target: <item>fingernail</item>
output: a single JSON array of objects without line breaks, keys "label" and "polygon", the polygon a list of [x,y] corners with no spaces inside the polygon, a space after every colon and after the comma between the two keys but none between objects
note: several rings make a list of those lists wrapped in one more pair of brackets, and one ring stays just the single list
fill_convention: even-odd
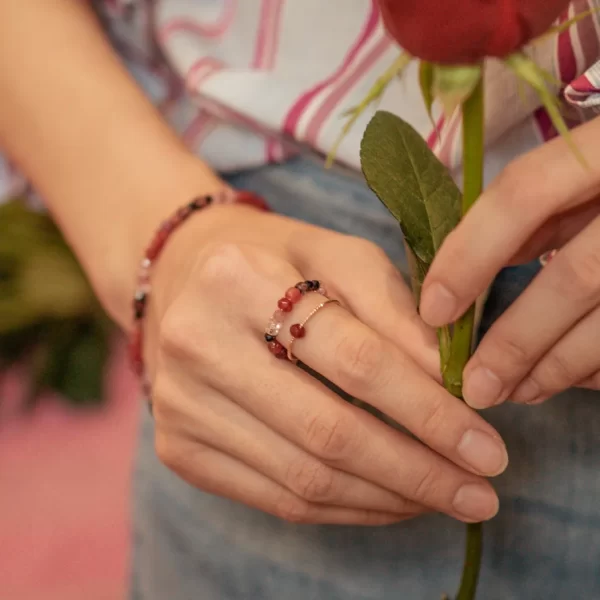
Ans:
[{"label": "fingernail", "polygon": [[503,386],[501,380],[490,370],[484,367],[478,367],[471,372],[465,375],[463,394],[466,402],[472,407],[478,409],[488,408],[496,404],[500,399]]},{"label": "fingernail", "polygon": [[457,448],[458,451],[463,460],[469,464],[472,468],[483,475],[492,476],[498,475],[505,470],[508,464],[508,455],[505,446],[501,441],[482,431],[473,429],[467,431],[463,436]]},{"label": "fingernail", "polygon": [[472,483],[463,485],[456,494],[453,502],[453,506],[456,511],[466,519],[477,522],[490,519],[497,514],[499,507],[499,502],[497,497],[493,490],[486,485]]},{"label": "fingernail", "polygon": [[523,403],[529,403],[536,399],[541,394],[541,390],[539,384],[529,377],[514,391],[512,398],[514,402]]},{"label": "fingernail", "polygon": [[423,291],[420,307],[420,312],[421,316],[425,322],[432,326],[439,326],[444,325],[452,321],[457,309],[457,300],[453,293],[440,283],[434,282]]}]

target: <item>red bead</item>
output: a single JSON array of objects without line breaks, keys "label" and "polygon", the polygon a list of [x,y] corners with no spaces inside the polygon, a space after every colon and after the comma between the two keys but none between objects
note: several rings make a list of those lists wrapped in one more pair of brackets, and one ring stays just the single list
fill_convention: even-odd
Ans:
[{"label": "red bead", "polygon": [[150,260],[154,260],[158,256],[162,249],[168,237],[169,232],[164,230],[159,230],[147,250],[145,256]]},{"label": "red bead", "polygon": [[285,350],[281,343],[277,342],[279,341],[274,340],[274,341],[268,343],[268,347],[270,352],[274,355],[278,357],[283,352],[285,352]]},{"label": "red bead", "polygon": [[287,312],[291,312],[293,308],[293,304],[292,303],[288,298],[281,298],[278,302],[278,306],[282,311]]},{"label": "red bead", "polygon": [[143,340],[142,331],[140,328],[136,328],[132,335],[129,346],[129,354],[130,362],[136,374],[140,375],[143,371],[143,367],[142,344]]},{"label": "red bead", "polygon": [[238,191],[235,197],[235,202],[252,206],[258,209],[266,211],[270,210],[265,200],[261,197],[251,192],[247,191]]},{"label": "red bead", "polygon": [[176,214],[178,221],[181,222],[185,221],[190,215],[192,212],[192,208],[188,205],[186,205],[180,208],[179,208]]},{"label": "red bead", "polygon": [[293,303],[297,303],[301,298],[302,294],[299,289],[293,287],[289,289],[285,292],[285,297]]},{"label": "red bead", "polygon": [[293,337],[296,338],[302,338],[305,336],[306,332],[305,328],[302,325],[298,324],[293,324],[290,328],[290,332]]}]

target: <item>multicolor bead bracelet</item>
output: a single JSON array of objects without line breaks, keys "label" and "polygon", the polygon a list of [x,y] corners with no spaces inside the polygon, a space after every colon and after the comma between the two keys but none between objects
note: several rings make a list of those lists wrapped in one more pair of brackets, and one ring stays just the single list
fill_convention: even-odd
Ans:
[{"label": "multicolor bead bracelet", "polygon": [[269,211],[269,207],[261,197],[249,191],[236,191],[229,188],[217,194],[198,197],[177,209],[173,215],[161,224],[144,253],[137,276],[136,285],[133,302],[133,314],[134,326],[129,345],[129,356],[132,367],[141,380],[143,392],[146,396],[150,397],[150,384],[146,375],[143,356],[143,323],[151,291],[151,274],[152,268],[161,254],[167,241],[173,232],[177,229],[193,214],[211,205],[242,204],[249,205],[261,210]]}]

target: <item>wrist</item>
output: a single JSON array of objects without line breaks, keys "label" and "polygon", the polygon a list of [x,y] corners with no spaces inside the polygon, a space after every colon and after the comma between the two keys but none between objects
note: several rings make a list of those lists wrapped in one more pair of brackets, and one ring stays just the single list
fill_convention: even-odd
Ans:
[{"label": "wrist", "polygon": [[[135,286],[136,275],[145,250],[162,223],[181,206],[198,196],[216,194],[228,187],[220,178],[198,159],[187,154],[169,157],[160,169],[144,171],[140,178],[136,175],[123,181],[117,193],[119,210],[107,235],[106,254],[82,259],[98,296],[106,311],[125,331],[131,327],[131,302]],[[194,218],[202,218],[201,214]]]}]

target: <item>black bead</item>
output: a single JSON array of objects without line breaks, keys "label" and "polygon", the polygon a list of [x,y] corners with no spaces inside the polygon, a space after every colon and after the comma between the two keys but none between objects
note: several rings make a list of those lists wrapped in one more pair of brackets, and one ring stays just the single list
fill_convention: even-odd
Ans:
[{"label": "black bead", "polygon": [[213,197],[209,195],[208,195],[203,199],[205,200],[205,204],[208,205],[212,203],[213,201]]},{"label": "black bead", "polygon": [[267,334],[264,335],[266,342],[271,342],[275,340],[275,337],[271,335]]},{"label": "black bead", "polygon": [[312,291],[313,289],[313,282],[309,280],[307,280],[303,283],[305,283],[307,287],[307,291]]},{"label": "black bead", "polygon": [[312,283],[313,289],[314,290],[316,291],[317,290],[320,288],[320,283],[318,280],[314,280],[310,283]]}]

